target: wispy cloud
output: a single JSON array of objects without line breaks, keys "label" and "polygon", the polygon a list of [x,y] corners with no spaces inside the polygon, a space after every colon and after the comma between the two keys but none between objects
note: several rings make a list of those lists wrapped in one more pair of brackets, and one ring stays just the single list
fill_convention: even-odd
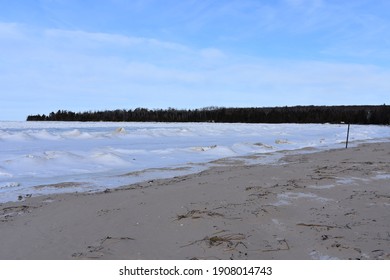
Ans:
[{"label": "wispy cloud", "polygon": [[[6,108],[10,107],[17,114],[41,113],[62,108],[76,110],[128,108],[142,106],[155,108],[167,106],[184,108],[210,106],[263,106],[309,104],[358,104],[389,103],[389,40],[390,24],[385,12],[381,13],[373,9],[369,1],[286,0],[270,1],[240,0],[220,1],[132,1],[100,1],[92,12],[94,18],[100,15],[98,24],[93,21],[83,21],[82,17],[87,11],[83,2],[41,2],[48,18],[36,25],[16,21],[0,23],[0,83],[1,87],[0,104]],[[378,0],[377,5],[384,9],[390,5]],[[69,15],[75,5],[79,8],[78,13]],[[100,26],[111,20],[111,25]],[[70,24],[57,24],[68,20]],[[111,9],[105,13],[106,6]]]},{"label": "wispy cloud", "polygon": [[16,23],[0,22],[0,39],[15,39],[22,38],[23,36],[23,34],[21,30],[20,29],[20,25]]},{"label": "wispy cloud", "polygon": [[78,30],[49,29],[44,31],[44,36],[50,39],[61,41],[72,41],[72,43],[77,43],[81,46],[88,46],[92,44],[96,46],[105,47],[107,44],[112,46],[121,47],[128,47],[140,45],[143,46],[149,46],[166,49],[174,51],[187,51],[190,49],[183,45],[171,42],[166,41],[162,41],[154,38],[136,37],[132,37],[119,34],[115,34],[98,32],[89,32]]},{"label": "wispy cloud", "polygon": [[[103,104],[117,104],[115,100],[122,102],[125,97],[140,99],[138,95],[152,96],[161,90],[172,98],[170,102],[184,107],[193,106],[222,105],[241,106],[282,104],[293,104],[298,100],[325,100],[333,100],[328,97],[335,95],[355,96],[349,103],[357,103],[371,100],[366,93],[374,91],[381,96],[390,90],[390,71],[379,67],[361,64],[324,62],[312,60],[293,60],[247,57],[224,52],[216,48],[193,48],[179,44],[160,41],[156,39],[129,37],[116,34],[92,33],[77,31],[55,30],[45,30],[37,41],[44,39],[45,44],[41,45],[34,40],[25,46],[25,52],[19,53],[19,63],[14,64],[14,57],[8,57],[8,71],[0,81],[11,93],[28,91],[37,96],[37,100],[47,100],[51,107],[55,104],[72,107],[75,101],[66,99],[69,94],[75,94],[77,99],[94,98]],[[137,57],[138,49],[149,49],[151,56],[165,56],[164,60],[155,62],[145,56]],[[187,103],[183,95],[195,92],[200,97],[197,103]],[[105,49],[107,44],[122,48],[133,54],[128,56],[123,53],[117,54],[117,49]],[[106,50],[106,52],[91,52],[86,46],[92,45]],[[57,48],[58,42],[72,46],[72,49]],[[158,107],[159,101],[154,99],[151,106]],[[91,99],[91,107],[99,106]],[[165,102],[169,103],[168,98],[163,98]],[[221,96],[215,100],[213,96]]]}]

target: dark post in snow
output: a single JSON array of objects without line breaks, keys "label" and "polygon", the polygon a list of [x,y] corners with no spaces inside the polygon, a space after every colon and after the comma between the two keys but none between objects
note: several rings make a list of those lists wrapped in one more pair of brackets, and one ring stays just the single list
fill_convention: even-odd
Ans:
[{"label": "dark post in snow", "polygon": [[347,136],[346,143],[346,150],[348,147],[349,136],[350,128],[350,124],[348,124]]}]

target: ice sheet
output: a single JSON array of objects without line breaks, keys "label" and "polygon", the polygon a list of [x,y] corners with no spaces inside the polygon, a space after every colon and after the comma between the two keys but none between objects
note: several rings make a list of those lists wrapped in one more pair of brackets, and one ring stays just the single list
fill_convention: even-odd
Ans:
[{"label": "ice sheet", "polygon": [[[143,123],[69,122],[0,122],[0,202],[15,200],[20,196],[79,191],[94,191],[117,187],[126,184],[158,178],[181,175],[201,170],[217,162],[221,164],[230,162],[225,160],[216,161],[228,157],[245,157],[245,163],[259,163],[277,159],[275,155],[284,151],[293,151],[310,148],[323,149],[344,147],[346,135],[346,125],[288,124],[228,124],[206,123]],[[388,140],[390,129],[386,126],[351,126],[350,139],[351,143]]]}]

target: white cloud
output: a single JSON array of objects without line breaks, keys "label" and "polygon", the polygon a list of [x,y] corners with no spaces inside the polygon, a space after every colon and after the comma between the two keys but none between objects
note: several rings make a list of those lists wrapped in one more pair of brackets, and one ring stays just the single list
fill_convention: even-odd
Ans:
[{"label": "white cloud", "polygon": [[23,34],[21,30],[21,26],[20,25],[16,23],[12,23],[0,22],[0,40],[1,38],[6,39],[18,39],[23,38]]},{"label": "white cloud", "polygon": [[49,29],[44,31],[44,36],[54,40],[64,40],[76,42],[80,44],[84,44],[88,46],[92,44],[97,44],[98,47],[100,43],[103,48],[106,44],[120,47],[143,46],[149,46],[175,51],[187,51],[190,49],[183,45],[171,42],[163,41],[154,38],[136,37],[127,36],[119,34],[104,33],[98,32],[89,32],[78,30]]},{"label": "white cloud", "polygon": [[226,55],[220,50],[216,48],[204,48],[206,49],[201,49],[200,52],[201,56],[206,59],[210,60],[221,59],[226,58]]},{"label": "white cloud", "polygon": [[[52,110],[64,109],[75,110],[114,109],[142,106],[156,108],[169,106],[182,108],[210,106],[263,106],[309,104],[333,104],[390,103],[388,95],[390,88],[390,70],[372,65],[355,63],[327,62],[311,60],[295,60],[262,58],[231,53],[212,47],[195,48],[153,38],[133,37],[115,34],[53,29],[39,32],[35,30],[29,32],[17,25],[1,25],[0,27],[0,34],[16,34],[25,40],[11,46],[0,46],[3,55],[0,67],[1,102],[5,107],[18,105],[14,110],[21,110],[24,117],[31,113],[46,113]],[[99,49],[99,52],[90,51],[89,46]]]}]

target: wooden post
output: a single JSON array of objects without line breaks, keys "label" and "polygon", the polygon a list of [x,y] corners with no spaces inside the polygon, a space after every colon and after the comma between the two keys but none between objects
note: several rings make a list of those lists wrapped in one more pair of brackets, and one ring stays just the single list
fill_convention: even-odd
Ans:
[{"label": "wooden post", "polygon": [[346,143],[346,150],[348,148],[349,136],[350,128],[350,124],[348,124],[347,136]]}]

